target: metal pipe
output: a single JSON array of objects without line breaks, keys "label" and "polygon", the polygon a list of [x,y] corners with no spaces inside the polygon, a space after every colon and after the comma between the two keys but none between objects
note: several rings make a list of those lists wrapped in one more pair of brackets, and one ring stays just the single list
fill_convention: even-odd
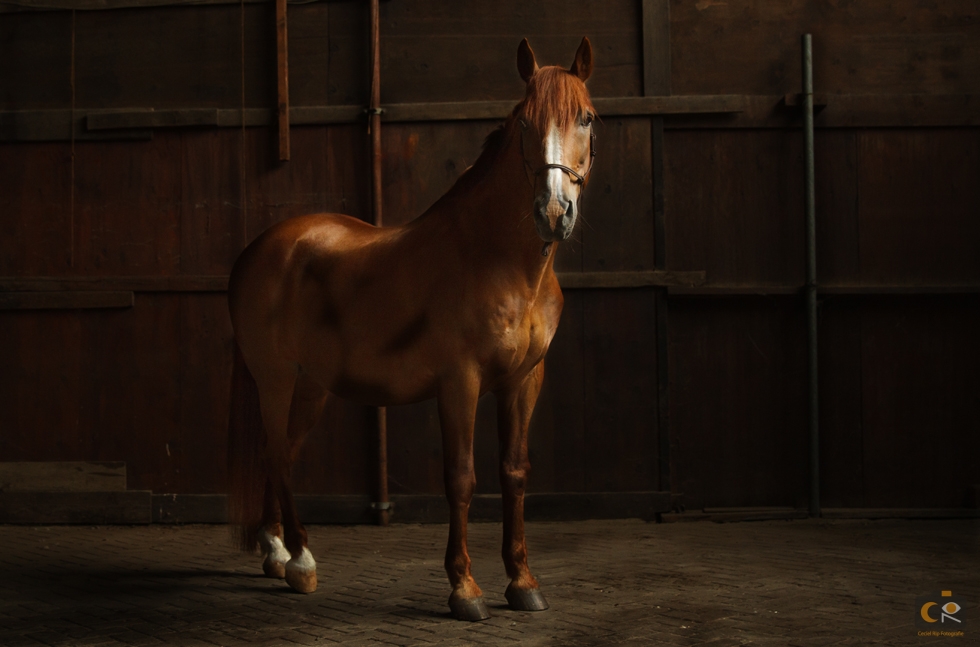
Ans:
[{"label": "metal pipe", "polygon": [[[369,132],[371,140],[372,182],[372,221],[375,226],[382,226],[381,110],[380,105],[380,23],[379,0],[370,0],[371,62],[372,72],[369,111]],[[377,499],[374,507],[378,514],[378,525],[388,526],[390,505],[388,487],[387,440],[386,407],[378,407],[376,413],[378,448],[378,488]]]},{"label": "metal pipe", "polygon": [[806,280],[805,284],[808,362],[809,457],[809,513],[813,518],[821,515],[820,501],[820,470],[819,451],[817,323],[816,229],[815,224],[815,195],[813,96],[812,59],[812,39],[810,33],[802,36],[803,95],[804,103],[805,199],[806,241]]}]

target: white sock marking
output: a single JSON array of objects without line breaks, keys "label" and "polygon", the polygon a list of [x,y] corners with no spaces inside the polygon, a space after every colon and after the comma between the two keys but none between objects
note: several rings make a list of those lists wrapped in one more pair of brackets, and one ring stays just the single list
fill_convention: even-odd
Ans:
[{"label": "white sock marking", "polygon": [[266,554],[271,561],[278,563],[287,563],[291,558],[291,556],[284,546],[281,539],[277,536],[272,535],[263,529],[259,536],[259,541],[262,548],[262,552]]},{"label": "white sock marking", "polygon": [[300,557],[289,560],[286,565],[286,569],[291,570],[297,570],[303,572],[316,571],[316,564],[311,553],[307,547],[304,547]]}]

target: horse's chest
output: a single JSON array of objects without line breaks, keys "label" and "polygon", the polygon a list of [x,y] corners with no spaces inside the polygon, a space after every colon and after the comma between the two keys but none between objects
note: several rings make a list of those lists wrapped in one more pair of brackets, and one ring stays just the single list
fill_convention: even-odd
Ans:
[{"label": "horse's chest", "polygon": [[556,329],[560,312],[548,307],[549,303],[538,301],[530,302],[515,298],[499,300],[488,322],[488,340],[493,346],[492,354],[499,371],[508,373],[535,366],[544,356]]}]

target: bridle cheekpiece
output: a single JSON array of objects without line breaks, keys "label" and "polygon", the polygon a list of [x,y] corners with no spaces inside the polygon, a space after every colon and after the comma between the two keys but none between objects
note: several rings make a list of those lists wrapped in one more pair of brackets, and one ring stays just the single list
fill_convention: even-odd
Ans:
[{"label": "bridle cheekpiece", "polygon": [[560,170],[573,178],[573,182],[584,186],[591,172],[596,154],[596,136],[594,130],[594,126],[590,123],[590,149],[589,166],[584,175],[567,166],[553,163],[545,163],[536,170],[531,165],[527,160],[525,152],[524,132],[526,131],[528,125],[526,121],[522,119],[518,119],[521,129],[521,148],[522,158],[527,169],[531,171],[532,175],[536,177],[550,169],[554,168]]}]

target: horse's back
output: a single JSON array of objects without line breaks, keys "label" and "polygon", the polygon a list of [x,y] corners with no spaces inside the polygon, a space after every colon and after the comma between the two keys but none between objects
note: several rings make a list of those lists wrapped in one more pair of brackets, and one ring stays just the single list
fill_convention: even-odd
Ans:
[{"label": "horse's back", "polygon": [[234,327],[238,335],[244,319],[250,315],[259,316],[264,312],[280,307],[312,267],[326,267],[354,263],[362,250],[384,237],[385,231],[355,218],[343,214],[321,213],[290,218],[270,227],[249,244],[236,261],[229,278],[229,306]]}]

